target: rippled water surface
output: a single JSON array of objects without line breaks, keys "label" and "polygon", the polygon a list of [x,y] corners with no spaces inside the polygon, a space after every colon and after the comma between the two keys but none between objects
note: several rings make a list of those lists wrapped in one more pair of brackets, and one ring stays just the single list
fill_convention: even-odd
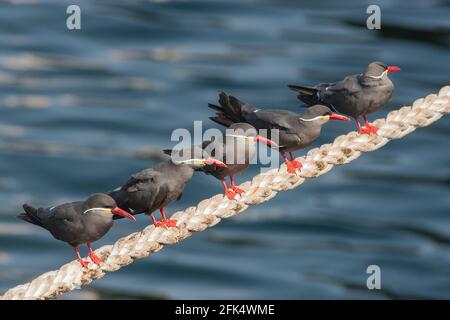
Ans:
[{"label": "rippled water surface", "polygon": [[[205,120],[204,127],[212,127],[206,105],[216,101],[218,91],[224,90],[261,107],[282,107],[300,111],[295,95],[285,87],[288,82],[309,84],[338,80],[347,74],[358,73],[371,61],[378,60],[401,66],[402,71],[391,76],[396,86],[393,100],[377,117],[430,93],[449,83],[450,23],[449,1],[429,0],[382,2],[382,31],[370,31],[365,26],[367,2],[361,1],[223,1],[86,1],[78,1],[82,11],[82,31],[68,31],[65,26],[67,1],[10,0],[0,3],[0,292],[29,280],[74,258],[69,246],[52,238],[47,232],[14,218],[24,202],[43,206],[85,198],[90,193],[109,190],[124,181],[130,174],[159,161],[156,150],[173,145],[169,139],[172,129],[182,127],[191,129],[194,120]],[[133,264],[67,296],[73,298],[250,298],[323,299],[450,298],[450,121],[448,117],[330,172],[247,212]],[[221,191],[220,183],[210,177],[197,175],[189,184],[182,199],[168,208],[169,212],[190,206]],[[141,217],[137,223],[121,221],[95,247],[107,244],[148,224],[149,218]],[[328,124],[315,146],[331,141],[334,137],[354,129],[354,124]],[[366,267],[372,264],[380,265],[382,272],[382,291],[366,289]],[[255,166],[238,179],[243,182],[259,171]]]}]

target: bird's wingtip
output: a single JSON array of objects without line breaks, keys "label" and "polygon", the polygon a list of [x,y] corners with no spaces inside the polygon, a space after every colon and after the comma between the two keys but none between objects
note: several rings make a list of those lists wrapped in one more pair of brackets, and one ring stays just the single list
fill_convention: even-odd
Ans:
[{"label": "bird's wingtip", "polygon": [[222,90],[219,94],[219,97],[224,98],[226,98],[228,95],[223,91]]},{"label": "bird's wingtip", "polygon": [[26,211],[24,212],[34,211],[35,209],[34,207],[26,203],[25,202],[22,206],[22,208]]},{"label": "bird's wingtip", "polygon": [[290,90],[297,91],[300,89],[301,89],[301,87],[297,85],[288,84],[287,86]]},{"label": "bird's wingtip", "polygon": [[16,218],[24,220],[25,216],[26,218],[26,213],[23,212],[18,214],[17,213]]}]

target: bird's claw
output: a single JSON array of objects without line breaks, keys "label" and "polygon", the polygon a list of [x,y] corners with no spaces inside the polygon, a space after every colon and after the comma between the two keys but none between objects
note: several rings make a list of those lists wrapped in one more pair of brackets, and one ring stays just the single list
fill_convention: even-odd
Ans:
[{"label": "bird's claw", "polygon": [[226,197],[230,200],[234,200],[235,198],[236,193],[232,190],[231,189],[227,189],[225,192]]},{"label": "bird's claw", "polygon": [[164,221],[154,221],[153,223],[155,227],[165,227]]},{"label": "bird's claw", "polygon": [[156,221],[156,219],[153,223],[155,227],[159,227],[167,229],[171,227],[176,227],[177,220],[173,219],[164,219],[160,221]]},{"label": "bird's claw", "polygon": [[359,129],[359,134],[369,134],[371,133],[370,129],[365,126],[361,126]]},{"label": "bird's claw", "polygon": [[302,166],[302,163],[294,159],[294,160],[291,161],[291,162],[297,169],[301,170]]},{"label": "bird's claw", "polygon": [[81,259],[78,259],[79,263],[81,264],[82,268],[88,268],[89,262]]},{"label": "bird's claw", "polygon": [[296,174],[297,170],[301,170],[302,166],[303,165],[299,162],[295,160],[290,160],[292,161],[287,161],[286,164],[287,170],[289,173]]},{"label": "bird's claw", "polygon": [[368,129],[369,133],[376,134],[377,134],[378,129],[379,128],[369,123],[366,123],[365,126]]},{"label": "bird's claw", "polygon": [[167,220],[163,220],[162,223],[163,223],[165,228],[176,227],[177,221],[174,219],[165,219]]},{"label": "bird's claw", "polygon": [[94,252],[90,253],[89,252],[89,256],[91,259],[95,264],[101,266],[99,265],[103,262],[102,261],[97,255],[96,256]]},{"label": "bird's claw", "polygon": [[287,168],[287,171],[290,173],[295,174],[297,169],[297,167],[293,165],[293,164],[289,162],[289,163],[286,164]]},{"label": "bird's claw", "polygon": [[246,192],[245,190],[238,187],[234,185],[231,185],[231,189],[237,194],[241,195],[242,193]]}]

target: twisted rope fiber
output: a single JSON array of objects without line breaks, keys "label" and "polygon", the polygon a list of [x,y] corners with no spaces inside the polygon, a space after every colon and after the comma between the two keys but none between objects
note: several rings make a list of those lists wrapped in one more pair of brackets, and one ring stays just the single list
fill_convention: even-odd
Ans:
[{"label": "twisted rope fiber", "polygon": [[59,297],[66,292],[74,290],[89,284],[94,280],[102,278],[108,272],[112,272],[162,249],[165,245],[174,244],[192,235],[192,232],[199,232],[215,225],[225,218],[229,218],[243,212],[251,205],[255,205],[269,200],[275,196],[278,192],[296,188],[307,179],[320,176],[332,169],[334,165],[345,164],[358,158],[362,152],[373,151],[383,146],[391,140],[401,138],[418,128],[428,126],[450,112],[450,86],[444,86],[437,95],[431,94],[414,102],[412,106],[405,106],[389,113],[386,119],[378,119],[373,123],[379,127],[378,135],[359,135],[354,131],[336,138],[333,143],[310,150],[305,157],[297,158],[303,165],[300,175],[288,174],[284,164],[278,169],[274,169],[258,175],[250,181],[243,183],[240,187],[247,191],[236,201],[231,201],[222,195],[218,195],[202,201],[195,207],[190,207],[183,211],[176,212],[172,217],[177,220],[177,228],[156,228],[152,225],[146,227],[143,231],[133,233],[120,239],[113,245],[107,245],[97,249],[96,253],[104,262],[100,267],[90,262],[89,269],[83,269],[76,260],[64,265],[58,270],[46,272],[29,283],[14,287],[1,296],[0,300],[19,299],[47,299]]}]

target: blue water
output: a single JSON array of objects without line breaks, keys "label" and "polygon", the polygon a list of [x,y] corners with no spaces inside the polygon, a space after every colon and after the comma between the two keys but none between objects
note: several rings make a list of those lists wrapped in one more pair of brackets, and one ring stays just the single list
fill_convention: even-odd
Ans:
[{"label": "blue water", "polygon": [[[378,60],[401,67],[402,71],[391,76],[396,86],[393,100],[377,117],[450,84],[450,6],[447,1],[429,0],[403,1],[255,1],[137,1],[77,1],[82,10],[82,30],[68,31],[65,25],[67,7],[72,1],[53,0],[17,1],[0,1],[0,293],[74,259],[70,246],[52,238],[46,231],[15,219],[24,202],[45,206],[84,198],[91,193],[109,190],[124,181],[130,174],[159,162],[156,151],[173,145],[169,138],[173,128],[192,128],[193,120],[204,120],[204,127],[212,127],[206,103],[216,101],[218,92],[223,90],[261,107],[281,107],[300,111],[295,95],[286,88],[287,83],[311,84],[338,80],[347,74],[358,73],[371,61]],[[281,193],[274,199],[245,213],[133,264],[65,297],[70,298],[132,298],[337,299],[450,298],[450,119],[446,117],[429,127],[417,131],[347,165],[338,167],[318,179],[310,180],[295,190]],[[220,184],[211,177],[197,174],[189,184],[182,199],[168,208],[168,212],[183,209],[220,192]],[[140,217],[137,223],[121,221],[94,247],[112,243],[120,237],[145,227],[149,222],[148,217]],[[354,129],[354,124],[329,123],[315,146],[332,141],[334,137]],[[380,4],[382,12],[382,29],[371,31],[365,27],[366,9],[369,4]],[[382,290],[368,290],[366,268],[373,264],[380,266]],[[256,165],[237,179],[243,182],[259,172]]]}]

